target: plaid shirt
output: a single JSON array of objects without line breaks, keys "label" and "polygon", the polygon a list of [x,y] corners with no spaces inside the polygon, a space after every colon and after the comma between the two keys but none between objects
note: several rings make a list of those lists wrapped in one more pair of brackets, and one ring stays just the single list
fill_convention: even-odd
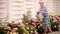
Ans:
[{"label": "plaid shirt", "polygon": [[43,12],[43,20],[42,18],[43,22],[43,28],[50,28],[51,26],[50,25],[50,21],[47,10],[47,7],[42,7],[44,8],[40,8],[39,12]]}]

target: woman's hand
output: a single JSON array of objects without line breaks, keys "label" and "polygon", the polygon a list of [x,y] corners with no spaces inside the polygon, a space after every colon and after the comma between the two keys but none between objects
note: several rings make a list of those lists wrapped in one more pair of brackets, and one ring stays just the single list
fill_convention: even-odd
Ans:
[{"label": "woman's hand", "polygon": [[44,12],[39,12],[43,15],[44,15]]}]

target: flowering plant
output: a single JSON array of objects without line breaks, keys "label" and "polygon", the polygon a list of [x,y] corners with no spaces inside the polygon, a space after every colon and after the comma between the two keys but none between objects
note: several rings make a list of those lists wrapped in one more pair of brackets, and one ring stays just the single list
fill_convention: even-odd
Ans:
[{"label": "flowering plant", "polygon": [[[43,27],[42,21],[41,21],[37,19],[33,19],[35,20],[28,21],[27,16],[24,15],[24,17],[21,24],[19,21],[19,23],[15,23],[13,20],[11,24],[10,22],[7,27],[0,27],[0,34],[7,34],[15,32],[15,33],[20,34],[42,34],[43,32],[44,31],[42,25]],[[60,31],[60,17],[59,16],[55,17],[57,16],[51,16],[50,18],[50,22],[52,31]]]}]

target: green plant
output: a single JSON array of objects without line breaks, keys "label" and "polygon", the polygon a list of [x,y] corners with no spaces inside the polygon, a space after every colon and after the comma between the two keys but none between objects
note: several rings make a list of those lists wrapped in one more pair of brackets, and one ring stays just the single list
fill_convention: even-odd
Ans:
[{"label": "green plant", "polygon": [[0,34],[6,34],[7,31],[3,28],[0,29]]},{"label": "green plant", "polygon": [[18,24],[8,24],[9,27],[13,28],[18,27]]},{"label": "green plant", "polygon": [[55,22],[54,24],[53,20],[50,19],[50,22],[52,31],[58,31],[58,24],[59,26],[58,22]]}]

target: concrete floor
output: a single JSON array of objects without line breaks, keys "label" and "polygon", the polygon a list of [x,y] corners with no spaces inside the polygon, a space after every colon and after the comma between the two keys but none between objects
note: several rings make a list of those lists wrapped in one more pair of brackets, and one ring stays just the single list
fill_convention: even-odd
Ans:
[{"label": "concrete floor", "polygon": [[50,34],[60,34],[60,31],[55,32],[49,33]]}]

